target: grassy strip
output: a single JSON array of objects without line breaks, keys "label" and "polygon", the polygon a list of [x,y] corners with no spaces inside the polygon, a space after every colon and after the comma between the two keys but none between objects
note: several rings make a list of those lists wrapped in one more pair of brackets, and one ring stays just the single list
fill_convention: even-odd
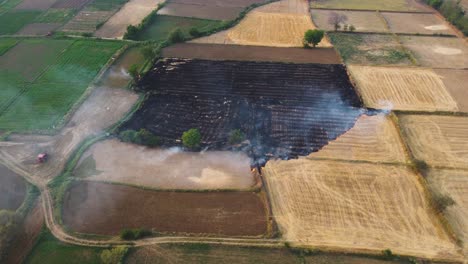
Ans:
[{"label": "grassy strip", "polygon": [[460,5],[460,1],[448,0],[422,0],[427,4],[431,6],[440,12],[448,21],[454,25],[466,36],[468,36],[468,17],[462,6]]},{"label": "grassy strip", "polygon": [[40,194],[40,190],[35,186],[29,183],[27,185],[27,192],[26,197],[21,206],[17,209],[16,213],[20,216],[24,218],[27,214],[32,208],[34,204],[34,203],[39,196]]}]

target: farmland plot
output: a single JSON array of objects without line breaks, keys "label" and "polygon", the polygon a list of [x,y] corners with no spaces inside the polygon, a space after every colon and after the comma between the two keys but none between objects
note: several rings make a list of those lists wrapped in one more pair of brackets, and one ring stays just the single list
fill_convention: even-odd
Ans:
[{"label": "farmland plot", "polygon": [[34,21],[34,20],[40,13],[40,11],[32,11],[12,10],[0,15],[0,35],[13,35],[26,25]]},{"label": "farmland plot", "polygon": [[468,238],[468,171],[464,170],[431,170],[428,177],[428,181],[431,188],[433,190],[437,193],[450,196],[455,202],[455,204],[447,208],[444,214],[449,221],[451,226],[457,234],[458,238],[462,240],[464,244],[465,257],[468,252],[468,244],[467,246]]},{"label": "farmland plot", "polygon": [[107,38],[111,38],[122,39],[127,29],[128,25],[137,25],[149,14],[156,8],[158,4],[163,2],[163,0],[159,0],[155,1],[151,0],[130,0],[115,14],[101,27],[95,32],[95,37]]},{"label": "farmland plot", "polygon": [[356,31],[361,32],[387,32],[388,30],[385,25],[380,16],[376,12],[358,11],[337,11],[313,9],[311,12],[313,21],[317,26],[319,28],[325,30],[334,30],[334,25],[328,23],[328,20],[331,15],[335,13],[346,16],[347,20],[344,24],[340,24],[342,29],[345,24],[354,26]]},{"label": "farmland plot", "polygon": [[402,115],[399,119],[409,146],[416,159],[426,161],[430,166],[440,167],[463,168],[468,168],[468,117],[462,117],[446,116]]},{"label": "farmland plot", "polygon": [[365,115],[361,116],[350,130],[336,139],[320,150],[308,156],[310,158],[347,160],[358,161],[383,162],[392,163],[406,163],[408,160],[404,145],[400,137],[399,132],[390,118],[387,116],[379,114],[380,115],[370,116]]},{"label": "farmland plot", "polygon": [[90,11],[84,10],[80,12],[62,28],[63,31],[76,32],[92,32],[96,31],[97,25],[106,21],[113,15],[113,11]]},{"label": "farmland plot", "polygon": [[61,26],[61,24],[57,23],[31,23],[22,28],[17,34],[17,35],[30,36],[44,36],[48,34]]},{"label": "farmland plot", "polygon": [[58,0],[24,0],[15,7],[16,10],[47,10]]},{"label": "farmland plot", "polygon": [[349,0],[345,1],[337,0],[319,0],[311,2],[311,8],[321,8],[344,9],[354,9],[377,10],[400,11],[424,11],[428,9],[423,5],[414,0]]},{"label": "farmland plot", "polygon": [[427,69],[392,67],[351,66],[350,66],[351,73],[357,84],[358,89],[366,106],[373,108],[382,109],[429,111],[458,111],[457,103],[447,91],[445,86],[440,77],[432,69]]},{"label": "farmland plot", "polygon": [[468,89],[466,89],[466,85],[468,82],[468,70],[463,70],[441,69],[435,69],[434,71],[439,75],[445,85],[447,90],[452,96],[457,103],[460,112],[468,112]]},{"label": "farmland plot", "polygon": [[3,38],[1,39],[0,40],[0,56],[7,52],[10,49],[16,45],[19,41],[19,40],[12,38]]},{"label": "farmland plot", "polygon": [[271,199],[273,214],[285,239],[297,245],[312,246],[320,246],[342,251],[379,253],[386,248],[390,249],[395,253],[430,258],[450,260],[461,260],[462,256],[457,252],[458,248],[444,231],[442,226],[433,215],[429,204],[426,200],[423,187],[415,174],[408,167],[342,162],[299,159],[297,160],[268,162],[264,171]]},{"label": "farmland plot", "polygon": [[265,206],[258,194],[250,192],[160,192],[145,190],[133,187],[91,182],[79,182],[69,189],[64,200],[63,218],[64,224],[76,232],[107,235],[118,235],[123,228],[149,228],[161,233],[184,233],[235,236],[261,236],[267,232],[267,214]]},{"label": "farmland plot", "polygon": [[452,68],[459,69],[468,68],[468,48],[464,40],[453,37],[439,37],[417,36],[402,36],[401,38],[403,45],[411,51],[422,66],[437,68]]},{"label": "farmland plot", "polygon": [[391,31],[395,33],[425,34],[442,34],[455,35],[455,33],[445,21],[433,14],[421,14],[399,13],[382,13],[389,26]]},{"label": "farmland plot", "polygon": [[98,82],[98,85],[101,86],[111,88],[126,88],[131,80],[131,76],[128,72],[132,65],[137,65],[137,67],[142,67],[145,61],[145,59],[141,53],[141,50],[137,47],[128,49],[111,65]]},{"label": "farmland plot", "polygon": [[107,140],[96,144],[84,154],[74,173],[75,177],[82,177],[91,180],[115,182],[161,189],[249,189],[255,185],[255,180],[250,170],[250,158],[242,153],[220,152],[221,151],[199,153],[183,152],[179,149],[152,149],[121,142],[117,140]]},{"label": "farmland plot", "polygon": [[0,210],[10,210],[14,211],[20,207],[24,200],[26,195],[26,183],[21,177],[21,176],[16,174],[1,164],[0,165]]}]

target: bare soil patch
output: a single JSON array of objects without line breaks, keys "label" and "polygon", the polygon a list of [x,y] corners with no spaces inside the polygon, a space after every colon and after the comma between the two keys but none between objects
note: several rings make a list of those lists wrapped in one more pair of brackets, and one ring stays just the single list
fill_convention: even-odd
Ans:
[{"label": "bare soil patch", "polygon": [[155,192],[132,187],[90,182],[80,182],[73,186],[67,193],[63,208],[63,216],[64,224],[76,232],[107,235],[116,235],[124,228],[150,228],[158,232],[173,233],[188,233],[236,236],[261,236],[267,232],[267,218],[265,206],[258,194],[249,192],[184,193],[172,192]]},{"label": "bare soil patch", "polygon": [[408,160],[404,145],[400,137],[398,130],[390,117],[381,114],[373,116],[363,115],[358,119],[353,128],[330,143],[319,151],[308,156],[309,158],[332,159],[356,161],[384,162],[391,163],[406,163]]},{"label": "bare soil patch", "polygon": [[429,115],[404,115],[399,117],[406,139],[411,150],[416,159],[422,160],[430,165],[438,167],[468,168],[468,118],[464,117]]},{"label": "bare soil patch", "polygon": [[105,38],[114,38],[121,39],[125,33],[128,25],[136,25],[140,23],[149,13],[155,9],[159,3],[163,2],[163,0],[130,0],[101,27],[95,32],[95,36]]},{"label": "bare soil patch", "polygon": [[318,48],[314,49],[292,48],[261,47],[257,46],[231,45],[210,44],[188,43],[180,43],[163,49],[162,56],[172,58],[188,58],[195,59],[218,60],[261,61],[273,61],[299,63],[337,64],[341,63],[337,53],[333,48]]},{"label": "bare soil patch", "polygon": [[14,211],[20,207],[25,199],[27,186],[25,181],[21,177],[1,164],[0,165],[0,210],[10,210]]},{"label": "bare soil patch", "polygon": [[419,63],[423,66],[438,68],[468,68],[468,48],[464,40],[453,37],[442,37],[410,36],[402,36],[401,39],[404,46],[412,51]]},{"label": "bare soil patch", "polygon": [[111,88],[126,88],[130,81],[131,77],[128,71],[131,66],[134,65],[141,67],[145,60],[139,48],[130,48],[115,61],[109,68],[99,81],[98,85],[101,86]]},{"label": "bare soil patch", "polygon": [[280,0],[257,8],[256,11],[268,13],[285,13],[296,14],[309,15],[309,4],[307,0]]},{"label": "bare soil patch", "polygon": [[[389,32],[379,14],[375,12],[359,11],[346,11],[326,10],[312,9],[311,12],[313,21],[317,26],[319,28],[325,30],[334,30],[334,26],[328,23],[328,20],[331,14],[335,13],[346,16],[347,20],[345,24],[350,25],[354,26],[358,32]],[[344,24],[340,24],[342,29]]]},{"label": "bare soil patch", "polygon": [[205,5],[212,6],[233,7],[246,7],[255,3],[260,3],[266,1],[264,0],[233,0],[229,1],[219,0],[170,0],[171,4],[172,3],[184,4],[201,6]]},{"label": "bare soil patch", "polygon": [[391,31],[397,33],[424,34],[442,34],[455,35],[455,33],[445,21],[438,17],[434,14],[421,14],[399,13],[382,13],[389,26]]},{"label": "bare soil patch", "polygon": [[235,19],[244,8],[242,7],[229,7],[219,6],[203,5],[185,4],[181,4],[172,2],[167,4],[163,8],[158,11],[158,14],[165,15],[177,16],[186,17],[190,17],[206,19],[221,20],[230,20]]},{"label": "bare soil patch", "polygon": [[437,193],[450,196],[455,202],[455,204],[447,208],[444,214],[457,235],[457,237],[463,241],[463,246],[465,257],[468,252],[468,176],[468,171],[464,170],[431,170],[428,177],[428,182],[431,188]]},{"label": "bare soil patch", "polygon": [[91,1],[92,0],[59,0],[54,4],[53,3],[52,8],[67,8],[76,9],[80,9],[85,5]]},{"label": "bare soil patch", "polygon": [[57,2],[57,0],[22,0],[15,8],[15,9],[20,10],[46,10],[50,8],[53,4]]},{"label": "bare soil patch", "polygon": [[108,20],[112,16],[114,12],[112,11],[88,11],[84,10],[80,12],[62,28],[63,31],[78,32],[92,32],[96,31],[97,25]]},{"label": "bare soil patch", "polygon": [[17,35],[34,36],[44,36],[53,31],[61,26],[61,24],[57,23],[33,23],[27,25],[21,29],[17,34],[16,32]]},{"label": "bare soil patch", "polygon": [[457,103],[460,112],[468,112],[468,89],[465,87],[468,82],[468,70],[463,70],[441,69],[435,69],[434,71],[439,75],[445,85],[446,89],[452,96]]},{"label": "bare soil patch", "polygon": [[44,224],[44,217],[42,209],[42,205],[40,200],[38,200],[32,210],[28,214],[25,219],[20,228],[20,233],[16,237],[9,249],[8,253],[4,261],[7,264],[14,264],[23,263],[26,258],[35,245],[36,241],[41,233],[42,228]]},{"label": "bare soil patch", "polygon": [[356,252],[370,252],[379,253],[385,249],[391,249],[393,253],[429,258],[461,261],[462,257],[458,252],[458,248],[451,240],[433,214],[419,179],[408,167],[343,162],[300,159],[296,160],[268,162],[264,170],[271,201],[274,216],[285,239],[299,245],[328,247],[332,249]]},{"label": "bare soil patch", "polygon": [[351,66],[349,68],[356,83],[360,93],[366,106],[379,109],[396,110],[438,111],[458,111],[458,105],[449,93],[441,79],[434,71],[430,69],[391,67]]},{"label": "bare soil patch", "polygon": [[248,189],[254,187],[256,182],[250,170],[250,158],[243,153],[212,151],[199,153],[185,152],[179,149],[152,149],[132,144],[124,143],[115,139],[100,142],[96,144],[84,154],[74,173],[76,177],[85,177],[89,180],[106,181],[130,184],[161,189],[193,189],[197,190],[216,189]]}]

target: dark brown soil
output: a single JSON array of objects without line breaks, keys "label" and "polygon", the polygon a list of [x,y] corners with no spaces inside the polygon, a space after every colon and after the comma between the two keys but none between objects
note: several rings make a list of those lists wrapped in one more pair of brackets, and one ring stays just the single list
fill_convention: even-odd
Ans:
[{"label": "dark brown soil", "polygon": [[26,183],[21,177],[5,167],[0,164],[0,209],[15,210],[19,208],[25,199],[27,187]]},{"label": "dark brown soil", "polygon": [[246,192],[218,192],[214,193],[164,192],[145,190],[133,187],[91,182],[81,182],[76,184],[67,192],[63,208],[63,220],[65,225],[75,232],[106,235],[115,235],[125,228],[151,228],[155,231],[169,233],[185,233],[223,235],[232,236],[255,236],[265,234],[267,230],[267,218],[265,206],[261,199],[256,193]]},{"label": "dark brown soil", "polygon": [[68,8],[79,9],[83,7],[86,4],[92,0],[60,0],[53,4],[52,8]]},{"label": "dark brown soil", "polygon": [[237,149],[244,151],[258,163],[262,163],[269,157],[291,158],[300,155],[306,155],[318,150],[326,144],[351,128],[362,113],[361,104],[350,83],[344,67],[339,65],[243,62],[169,59],[156,63],[153,68],[139,83],[140,88],[153,93],[127,123],[121,128],[137,130],[145,128],[160,137],[165,146],[180,145],[180,138],[183,132],[191,128],[198,128],[202,136],[202,148],[219,149],[230,149],[228,142],[230,132],[235,129],[243,131],[249,141]]},{"label": "dark brown soil", "polygon": [[31,23],[22,28],[17,34],[18,35],[33,36],[45,36],[45,35],[61,26],[61,24],[57,23]]},{"label": "dark brown soil", "polygon": [[213,44],[181,43],[165,48],[162,53],[163,57],[176,58],[206,59],[209,60],[227,60],[250,61],[270,61],[300,63],[335,64],[341,64],[340,60],[336,52],[333,48],[318,48],[314,49],[292,48],[263,47],[257,46],[231,45]]}]

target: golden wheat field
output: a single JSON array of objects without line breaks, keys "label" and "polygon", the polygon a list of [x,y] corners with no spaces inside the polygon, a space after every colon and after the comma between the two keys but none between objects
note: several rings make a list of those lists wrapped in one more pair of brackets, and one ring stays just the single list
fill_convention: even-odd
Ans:
[{"label": "golden wheat field", "polygon": [[428,182],[432,189],[441,194],[449,195],[455,202],[455,205],[448,207],[445,212],[445,215],[458,238],[463,240],[465,256],[468,254],[468,171],[458,170],[431,170],[428,177]]},{"label": "golden wheat field", "polygon": [[425,192],[417,176],[407,167],[401,166],[317,160],[300,159],[285,161],[271,161],[267,163],[264,172],[270,196],[273,213],[284,238],[295,245],[308,246],[320,246],[334,249],[357,252],[379,253],[385,249],[390,249],[395,253],[436,259],[457,260],[461,259],[457,246],[452,241],[434,215],[426,199]]},{"label": "golden wheat field", "polygon": [[402,141],[398,130],[389,116],[380,115],[370,116],[364,115],[359,118],[354,127],[334,141],[330,142],[329,144],[319,151],[311,154],[309,158],[331,159],[375,162],[398,163],[404,163],[408,160],[404,145]]},{"label": "golden wheat field", "polygon": [[400,123],[404,133],[403,135],[407,142],[411,151],[416,159],[424,161],[432,166],[439,167],[464,168],[468,168],[468,117],[445,116],[435,115],[403,115],[399,117]]},{"label": "golden wheat field", "polygon": [[396,67],[384,67],[358,66],[354,65],[349,67],[352,77],[356,81],[358,89],[366,106],[379,109],[411,110],[422,111],[458,111],[457,104],[448,92],[441,78],[432,69],[423,69]]}]

